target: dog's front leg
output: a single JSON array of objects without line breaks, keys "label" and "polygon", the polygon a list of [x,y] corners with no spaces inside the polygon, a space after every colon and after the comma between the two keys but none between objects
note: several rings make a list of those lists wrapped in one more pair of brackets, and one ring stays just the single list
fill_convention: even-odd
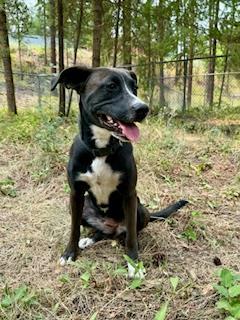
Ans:
[{"label": "dog's front leg", "polygon": [[[126,235],[126,243],[127,255],[132,259],[134,263],[136,263],[138,258],[138,252],[137,231],[137,199],[136,192],[135,192],[130,196],[126,197],[124,201],[124,210],[126,225],[127,232]],[[143,270],[136,270],[128,261],[128,274],[129,278],[142,278],[144,277]]]},{"label": "dog's front leg", "polygon": [[81,192],[71,191],[70,198],[71,220],[71,227],[70,238],[67,246],[61,258],[60,259],[60,264],[63,265],[67,262],[73,261],[76,259],[78,252],[78,244],[80,236],[80,225],[82,214],[84,203],[84,193]]}]

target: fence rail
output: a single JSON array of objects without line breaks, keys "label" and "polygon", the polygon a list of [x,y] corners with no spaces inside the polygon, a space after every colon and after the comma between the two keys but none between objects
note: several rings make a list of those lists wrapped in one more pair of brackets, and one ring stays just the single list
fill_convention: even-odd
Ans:
[{"label": "fence rail", "polygon": [[[201,73],[190,76],[186,75],[175,76],[171,70],[167,73],[168,70],[165,71],[165,76],[161,78],[157,69],[153,73],[150,78],[146,76],[147,68],[139,66],[132,69],[137,73],[139,80],[139,93],[150,105],[152,109],[161,110],[161,108],[173,112],[179,109],[187,108],[204,107],[208,104],[208,81],[210,77],[214,77],[214,85],[213,104],[219,107],[223,105],[230,108],[240,106],[240,71],[224,73],[206,74]],[[58,108],[58,91],[51,92],[50,89],[53,75],[49,74],[26,73],[14,72],[13,74],[14,78],[16,99],[18,108],[30,108],[35,107],[40,108],[44,106],[56,109]],[[0,69],[0,106],[7,106],[6,95],[6,91],[3,71]],[[73,104],[77,105],[78,99],[77,94],[73,94]],[[192,84],[189,86],[190,78]]]}]

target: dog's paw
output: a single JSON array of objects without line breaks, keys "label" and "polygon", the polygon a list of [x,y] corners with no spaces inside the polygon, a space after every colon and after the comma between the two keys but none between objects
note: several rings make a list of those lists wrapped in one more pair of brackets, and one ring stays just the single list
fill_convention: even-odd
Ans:
[{"label": "dog's paw", "polygon": [[84,249],[94,244],[96,242],[91,238],[82,238],[81,240],[80,238],[79,245],[78,243],[80,249]]},{"label": "dog's paw", "polygon": [[62,266],[63,266],[70,263],[76,259],[77,255],[77,251],[73,250],[70,250],[66,249],[64,253],[59,260],[59,264]]},{"label": "dog's paw", "polygon": [[128,278],[132,279],[136,278],[134,279],[138,278],[136,279],[143,279],[145,278],[145,274],[144,276],[145,269],[140,269],[136,271],[136,270],[128,261]]},{"label": "dog's paw", "polygon": [[63,256],[59,259],[59,264],[62,266],[66,265],[67,264],[68,264],[73,261],[72,257],[69,257],[67,258]]}]

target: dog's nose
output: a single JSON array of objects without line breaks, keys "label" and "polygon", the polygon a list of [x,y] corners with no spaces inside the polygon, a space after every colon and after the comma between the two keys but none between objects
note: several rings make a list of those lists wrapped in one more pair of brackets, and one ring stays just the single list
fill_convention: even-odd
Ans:
[{"label": "dog's nose", "polygon": [[133,109],[135,113],[135,121],[138,121],[139,122],[143,120],[147,115],[149,111],[149,107],[144,103],[138,103],[133,105]]}]

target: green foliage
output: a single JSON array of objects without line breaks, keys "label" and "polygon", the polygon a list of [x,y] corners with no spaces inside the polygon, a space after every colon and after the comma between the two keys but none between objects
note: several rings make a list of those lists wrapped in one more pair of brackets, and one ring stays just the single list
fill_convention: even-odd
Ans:
[{"label": "green foliage", "polygon": [[83,284],[83,288],[87,288],[89,285],[89,283],[91,275],[89,271],[85,271],[80,277],[81,281],[82,279]]},{"label": "green foliage", "polygon": [[93,272],[97,266],[97,263],[93,262],[94,261],[84,260],[82,259],[81,261],[77,260],[78,261],[71,262],[71,265],[78,269],[80,274],[80,278],[82,285],[83,288],[85,289],[89,287],[93,276]]},{"label": "green foliage", "polygon": [[170,301],[174,296],[176,294],[178,285],[180,280],[178,276],[174,277],[170,277],[169,279],[172,289],[172,298],[167,300],[168,301],[164,302],[160,309],[156,314],[154,318],[154,320],[165,320],[167,315],[167,311]]},{"label": "green foliage", "polygon": [[31,17],[29,9],[25,2],[21,0],[10,0],[12,1],[7,0],[6,4],[8,17],[8,29],[13,37],[15,37],[19,39],[19,40],[28,32],[31,22]]},{"label": "green foliage", "polygon": [[58,280],[62,283],[70,283],[71,282],[68,274],[63,274],[59,276]]},{"label": "green foliage", "polygon": [[172,277],[169,279],[174,293],[175,292],[176,292],[177,287],[179,283],[179,279],[180,281],[179,277]]},{"label": "green foliage", "polygon": [[193,241],[193,242],[197,240],[198,238],[198,226],[202,225],[199,222],[198,218],[201,217],[201,212],[197,211],[192,211],[191,214],[191,216],[187,225],[185,229],[181,234],[181,236],[189,241]]},{"label": "green foliage", "polygon": [[190,241],[196,241],[197,239],[197,234],[195,230],[191,227],[189,227],[183,232],[182,233],[182,237],[185,238]]},{"label": "green foliage", "polygon": [[214,288],[219,295],[219,299],[216,304],[216,307],[224,312],[227,316],[226,320],[235,320],[240,319],[240,275],[228,269],[224,268],[219,270],[218,274],[219,278],[219,283],[213,285]]},{"label": "green foliage", "polygon": [[5,195],[13,198],[17,196],[17,192],[14,186],[15,184],[14,180],[10,177],[7,178],[2,180],[0,180],[0,192]]},{"label": "green foliage", "polygon": [[168,304],[169,306],[169,302],[165,302],[161,307],[159,311],[156,314],[154,318],[154,320],[162,320],[166,319]]},{"label": "green foliage", "polygon": [[97,316],[98,312],[95,312],[90,318],[89,320],[97,320]]},{"label": "green foliage", "polygon": [[23,285],[13,290],[11,290],[6,287],[3,293],[3,295],[0,301],[0,305],[2,309],[7,309],[16,305],[20,305],[23,307],[28,307],[32,305],[37,303],[37,298],[35,293],[25,285]]},{"label": "green foliage", "polygon": [[9,115],[2,111],[0,113],[1,122],[0,120],[0,132],[1,130],[0,142],[5,140],[6,141],[18,143],[23,143],[30,142],[38,127],[43,120],[43,116],[41,113],[29,111],[30,112],[26,111],[19,116],[10,117]]}]

